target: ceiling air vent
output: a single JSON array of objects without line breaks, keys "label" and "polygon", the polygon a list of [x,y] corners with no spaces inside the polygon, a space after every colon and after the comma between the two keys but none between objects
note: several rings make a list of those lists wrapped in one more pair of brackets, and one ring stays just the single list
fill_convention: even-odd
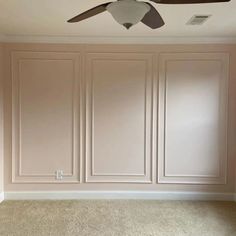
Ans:
[{"label": "ceiling air vent", "polygon": [[212,15],[194,15],[187,23],[187,25],[201,25],[207,21],[211,16]]}]

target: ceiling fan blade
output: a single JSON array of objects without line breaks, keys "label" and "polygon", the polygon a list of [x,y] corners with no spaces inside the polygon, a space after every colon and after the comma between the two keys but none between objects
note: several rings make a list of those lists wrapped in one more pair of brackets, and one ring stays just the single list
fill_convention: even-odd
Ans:
[{"label": "ceiling fan blade", "polygon": [[151,9],[144,17],[144,18],[140,21],[144,24],[153,29],[156,29],[161,27],[165,24],[161,16],[158,12],[150,3],[146,2],[144,3],[148,4],[151,8]]},{"label": "ceiling fan blade", "polygon": [[229,2],[232,0],[150,0],[150,1],[161,4],[192,4],[207,3],[216,3],[225,2]]},{"label": "ceiling fan blade", "polygon": [[112,2],[107,2],[109,3],[105,3],[95,7],[80,14],[67,21],[67,22],[72,23],[78,22],[94,16],[103,12],[107,10],[106,7]]}]

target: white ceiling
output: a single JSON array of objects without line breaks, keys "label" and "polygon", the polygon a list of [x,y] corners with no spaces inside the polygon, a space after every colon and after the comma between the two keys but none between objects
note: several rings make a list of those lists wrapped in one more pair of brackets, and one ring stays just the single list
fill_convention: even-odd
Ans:
[{"label": "white ceiling", "polygon": [[[79,23],[71,24],[65,23],[68,19],[82,12],[102,3],[107,2],[106,0],[18,0],[0,0],[0,34],[4,37],[9,39],[16,38],[41,38],[45,37],[62,38],[82,38],[87,39],[92,38],[101,39],[129,38],[135,41],[146,40],[149,38],[155,39],[160,38],[225,38],[236,38],[236,0],[232,0],[228,3],[201,4],[183,5],[164,5],[152,3],[163,17],[166,25],[160,29],[152,30],[141,23],[135,26],[128,31],[123,27],[114,21],[109,13],[105,12],[94,17]],[[213,16],[202,26],[190,26],[185,24],[194,14],[205,14]]]}]

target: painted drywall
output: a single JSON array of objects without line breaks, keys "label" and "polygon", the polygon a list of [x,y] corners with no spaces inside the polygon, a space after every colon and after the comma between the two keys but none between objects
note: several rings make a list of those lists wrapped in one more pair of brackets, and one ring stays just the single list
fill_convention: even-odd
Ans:
[{"label": "painted drywall", "polygon": [[1,200],[1,194],[3,193],[4,187],[4,183],[3,178],[4,180],[4,176],[3,169],[4,171],[3,164],[3,146],[4,148],[3,141],[3,128],[4,130],[3,123],[3,104],[4,106],[3,99],[3,46],[4,45],[0,44],[0,202]]},{"label": "painted drywall", "polygon": [[[236,135],[234,131],[236,127],[235,93],[236,85],[236,45],[110,45],[4,44],[5,50],[5,107],[4,113],[5,121],[5,174],[4,183],[5,191],[56,191],[103,190],[174,191],[192,191],[233,193],[235,188],[235,153]],[[220,82],[228,80],[229,85],[227,149],[227,155],[220,156],[215,159],[211,152],[208,162],[201,162],[197,157],[186,164],[182,170],[180,166],[171,165],[170,170],[180,177],[175,180],[160,184],[160,155],[158,155],[158,133],[160,129],[158,125],[158,118],[160,91],[159,83],[160,76],[160,61],[167,53],[175,56],[170,60],[176,60],[179,54],[188,56],[184,59],[192,61],[191,66],[195,67],[196,55],[200,55],[198,67],[203,68],[204,73],[213,73],[208,68],[212,66],[217,72],[222,64],[226,71],[217,73],[218,80],[213,82],[213,86],[219,86]],[[55,170],[64,170],[65,177],[60,181],[55,178]],[[200,180],[202,175],[207,175],[206,179]],[[211,112],[211,118],[217,121],[217,116],[213,117]],[[203,84],[198,84],[201,92]],[[225,168],[220,165],[223,159]],[[181,181],[181,174],[184,179],[189,181]],[[219,106],[215,99],[214,105]],[[206,60],[208,64],[200,63]],[[201,171],[201,164],[205,166]],[[216,174],[219,167],[219,176]],[[212,89],[210,94],[215,94]],[[171,69],[168,73],[175,71]],[[220,147],[224,146],[219,142]]]}]

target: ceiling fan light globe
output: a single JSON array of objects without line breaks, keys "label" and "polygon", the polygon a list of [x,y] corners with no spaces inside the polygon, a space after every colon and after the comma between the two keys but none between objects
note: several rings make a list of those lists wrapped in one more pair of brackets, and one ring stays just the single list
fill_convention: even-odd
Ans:
[{"label": "ceiling fan light globe", "polygon": [[135,0],[124,0],[120,1],[114,2],[107,6],[107,10],[113,17],[118,23],[126,27],[127,29],[141,21],[144,17],[150,10],[151,9],[149,5],[143,2],[139,2]]}]

